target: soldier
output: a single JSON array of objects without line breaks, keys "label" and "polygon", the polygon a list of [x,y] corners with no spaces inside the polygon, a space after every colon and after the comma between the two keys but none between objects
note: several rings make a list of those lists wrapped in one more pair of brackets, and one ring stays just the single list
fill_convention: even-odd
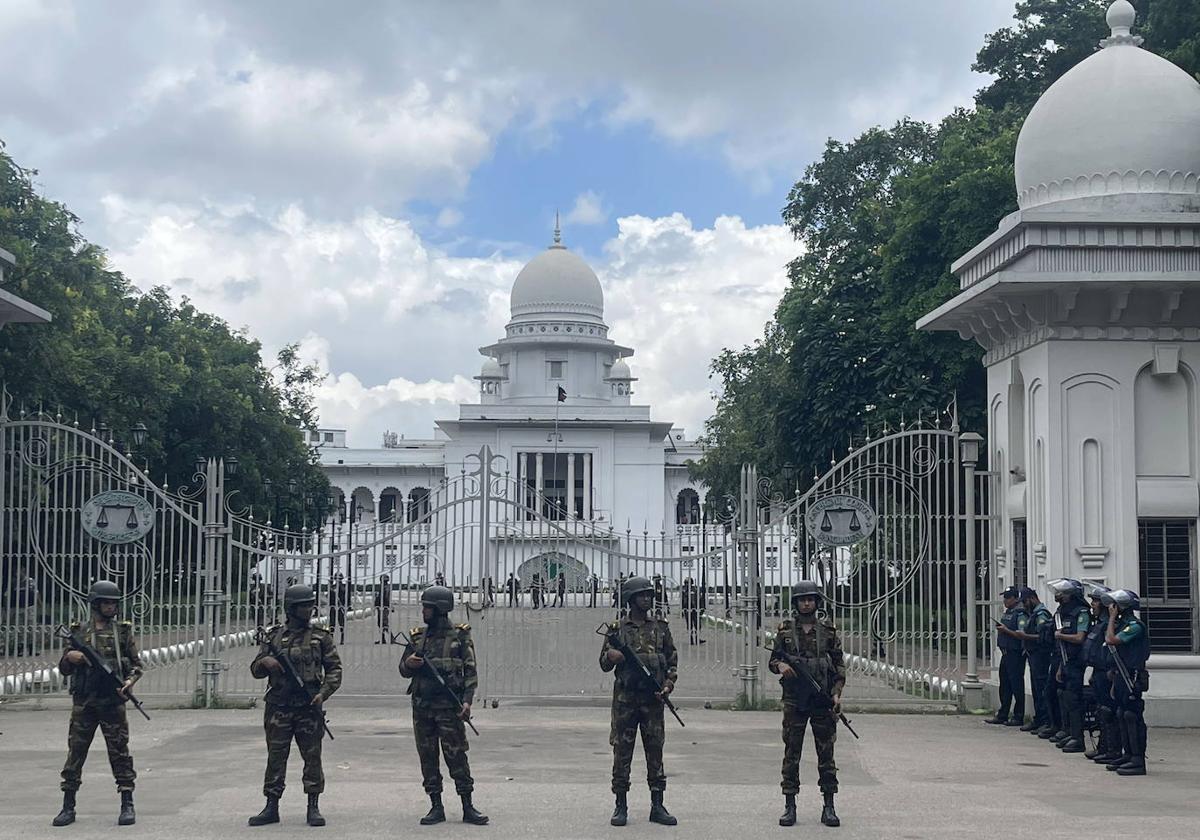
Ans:
[{"label": "soldier", "polygon": [[342,572],[338,571],[331,586],[331,596],[329,616],[329,628],[331,632],[336,628],[340,629],[339,644],[345,644],[345,635],[346,615],[350,600],[349,588]]},{"label": "soldier", "polygon": [[1025,587],[1020,590],[1020,597],[1028,615],[1025,629],[1015,631],[1016,638],[1021,639],[1029,665],[1030,683],[1034,706],[1034,718],[1020,729],[1049,739],[1056,731],[1053,708],[1057,708],[1057,704],[1051,705],[1052,679],[1052,651],[1055,647],[1052,634],[1054,627],[1053,616],[1032,588]]},{"label": "soldier", "polygon": [[[1138,776],[1146,774],[1147,727],[1144,718],[1144,701],[1141,694],[1149,688],[1146,664],[1150,655],[1150,639],[1146,624],[1133,613],[1140,608],[1140,599],[1134,591],[1120,589],[1102,595],[1102,603],[1109,608],[1104,642],[1112,647],[1113,668],[1108,675],[1115,696],[1123,749],[1122,755],[1105,765],[1107,770],[1114,770],[1121,776]],[[1132,686],[1128,685],[1116,661],[1118,656]]]},{"label": "soldier", "polygon": [[375,604],[377,624],[380,632],[380,638],[374,644],[387,644],[391,642],[390,623],[392,588],[389,575],[384,574],[381,578],[375,597]]},{"label": "soldier", "polygon": [[649,615],[654,605],[654,587],[650,580],[638,575],[623,581],[622,594],[628,607],[628,615],[622,618],[611,628],[650,670],[663,688],[657,695],[638,674],[620,651],[612,647],[607,635],[598,661],[604,673],[616,669],[611,710],[610,744],[614,754],[612,788],[615,798],[615,808],[609,823],[614,826],[625,826],[628,816],[627,794],[630,788],[630,772],[636,737],[640,728],[646,760],[648,785],[651,793],[650,821],[664,825],[677,825],[677,819],[668,812],[663,803],[666,779],[663,763],[663,750],[665,742],[664,706],[663,699],[673,691],[677,680],[678,655],[667,622]]},{"label": "soldier", "polygon": [[73,703],[68,736],[68,754],[62,773],[63,808],[51,823],[57,828],[75,822],[76,793],[81,785],[81,772],[98,726],[105,738],[109,760],[121,801],[118,825],[133,825],[136,819],[133,801],[136,774],[129,748],[129,730],[125,707],[127,694],[142,675],[143,670],[131,622],[116,620],[121,591],[115,583],[101,579],[91,585],[88,595],[90,614],[87,623],[73,622],[70,629],[80,635],[107,663],[124,682],[115,692],[98,669],[91,667],[85,655],[66,642],[58,667],[62,676],[69,676]]},{"label": "soldier", "polygon": [[1024,684],[1025,660],[1022,639],[1017,633],[1025,629],[1028,617],[1019,598],[1021,587],[1011,586],[1002,593],[1005,611],[1000,621],[996,622],[997,644],[1001,651],[1000,672],[1000,704],[995,716],[985,721],[990,724],[1020,726],[1024,724],[1025,699]]},{"label": "soldier", "polygon": [[1102,603],[1103,596],[1109,592],[1110,588],[1097,584],[1091,584],[1087,593],[1091,606],[1092,624],[1083,643],[1082,656],[1083,666],[1091,668],[1088,684],[1099,730],[1099,736],[1094,749],[1085,752],[1085,758],[1105,764],[1121,755],[1119,731],[1117,727],[1115,704],[1107,674],[1112,665],[1111,657],[1104,643],[1107,615]]},{"label": "soldier", "polygon": [[1060,647],[1058,675],[1060,707],[1064,728],[1050,740],[1066,753],[1081,753],[1085,751],[1083,736],[1083,680],[1085,668],[1082,655],[1082,646],[1091,624],[1091,615],[1084,601],[1084,587],[1080,581],[1073,579],[1060,579],[1049,582],[1059,606],[1056,615],[1055,639]]},{"label": "soldier", "polygon": [[559,572],[556,581],[555,600],[553,606],[558,607],[565,607],[566,584],[565,573]]},{"label": "soldier", "polygon": [[[264,703],[264,727],[268,753],[263,790],[267,803],[260,813],[249,818],[248,825],[257,826],[279,822],[278,802],[284,790],[288,758],[293,738],[304,760],[303,787],[308,796],[306,823],[311,826],[324,826],[326,821],[319,811],[319,797],[325,787],[321,760],[324,725],[323,704],[341,687],[342,669],[331,631],[310,625],[316,600],[312,587],[301,584],[288,586],[284,594],[285,624],[272,626],[249,668],[255,679],[268,678],[269,684]],[[287,657],[305,684],[306,691],[302,693],[288,681],[283,664],[271,653],[272,649]]]},{"label": "soldier", "polygon": [[520,580],[516,578],[515,573],[510,572],[506,585],[508,596],[508,601],[507,603],[509,607],[520,607]]},{"label": "soldier", "polygon": [[[441,796],[443,785],[439,762],[439,746],[462,803],[464,822],[484,826],[490,819],[475,808],[472,801],[474,785],[467,756],[468,744],[464,722],[470,718],[474,694],[478,684],[475,654],[469,624],[451,624],[449,616],[454,604],[453,592],[446,587],[437,585],[427,588],[421,595],[423,626],[411,630],[411,643],[404,650],[399,666],[400,675],[411,680],[407,691],[412,697],[413,728],[423,779],[423,786],[431,801],[431,809],[420,821],[420,825],[432,825],[446,820]],[[425,664],[432,666],[462,701],[460,706],[426,669]]]},{"label": "soldier", "polygon": [[[783,691],[783,738],[785,750],[782,766],[782,790],[785,797],[785,810],[779,821],[780,825],[790,826],[796,823],[796,796],[799,786],[800,763],[806,727],[811,724],[818,760],[819,786],[823,794],[822,824],[834,828],[841,824],[834,807],[834,796],[838,789],[837,771],[834,755],[836,728],[846,676],[842,647],[835,625],[827,615],[817,610],[824,597],[815,581],[800,581],[792,589],[791,602],[794,618],[781,622],[777,630],[768,669],[780,675]],[[814,690],[811,682],[788,665],[781,653],[802,661],[812,676],[828,693],[832,706]]]}]

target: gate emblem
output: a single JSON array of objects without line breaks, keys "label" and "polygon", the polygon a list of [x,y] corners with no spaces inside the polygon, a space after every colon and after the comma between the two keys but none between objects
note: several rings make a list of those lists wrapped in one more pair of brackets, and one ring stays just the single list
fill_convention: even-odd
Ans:
[{"label": "gate emblem", "polygon": [[829,546],[851,546],[869,537],[876,527],[876,513],[867,502],[856,497],[845,495],[830,495],[822,498],[810,505],[805,516],[805,524],[810,535],[819,543]]},{"label": "gate emblem", "polygon": [[141,496],[125,491],[113,490],[100,493],[87,500],[81,508],[81,524],[86,533],[96,540],[108,544],[122,544],[134,542],[142,538],[155,526],[155,511],[151,503]]}]

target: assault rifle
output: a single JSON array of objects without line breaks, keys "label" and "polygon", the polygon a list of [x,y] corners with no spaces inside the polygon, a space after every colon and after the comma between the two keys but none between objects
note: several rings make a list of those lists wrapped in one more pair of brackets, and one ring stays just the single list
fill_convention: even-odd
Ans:
[{"label": "assault rifle", "polygon": [[[1056,640],[1059,651],[1060,659],[1060,667],[1065,669],[1068,658],[1065,643],[1060,639]],[[1054,616],[1054,621],[1056,630],[1060,631],[1064,629],[1062,618],[1057,611]]]},{"label": "assault rifle", "polygon": [[681,726],[686,726],[678,714],[677,709],[667,695],[663,694],[664,688],[647,666],[628,645],[620,638],[616,625],[604,623],[597,628],[596,633],[607,638],[611,647],[619,651],[624,657],[625,661],[643,681],[648,687],[652,688],[655,695],[659,697]]},{"label": "assault rifle", "polygon": [[[791,667],[797,675],[808,682],[816,693],[817,697],[825,702],[832,710],[834,702],[830,694],[818,681],[804,662],[784,650],[777,650],[771,647],[765,647],[775,656]],[[840,709],[837,713],[837,717],[856,739],[860,739],[853,727],[852,723]]]},{"label": "assault rifle", "polygon": [[[143,707],[142,703],[134,696],[131,690],[126,690],[122,696],[118,691],[124,684],[125,680],[119,675],[114,670],[95,648],[88,644],[80,634],[71,630],[64,625],[59,625],[55,632],[56,637],[63,639],[69,643],[71,649],[76,650],[83,654],[90,666],[103,676],[105,682],[110,685],[113,691],[127,700],[149,721],[150,717]],[[116,643],[120,645],[120,639],[116,638]],[[119,628],[113,632],[119,634]]]},{"label": "assault rifle", "polygon": [[[409,636],[401,631],[398,635],[405,641],[407,648],[411,648],[423,660],[423,664],[419,671],[426,673],[434,679],[442,689],[458,707],[461,712],[465,705],[461,698],[447,683],[440,671],[424,657],[426,638],[423,638],[422,650],[417,652],[415,644]],[[464,721],[477,736],[480,734],[468,716]]]},{"label": "assault rifle", "polygon": [[[283,669],[285,678],[291,690],[307,698],[309,706],[318,692],[312,691],[305,684],[288,655],[279,650],[271,640],[271,634],[261,626],[256,630],[255,641],[266,647],[267,653],[278,661]],[[318,706],[320,714],[322,728],[332,741],[334,736],[328,725],[326,712],[323,703]]]},{"label": "assault rifle", "polygon": [[1123,660],[1118,651],[1117,646],[1105,643],[1105,647],[1108,649],[1114,660],[1116,667],[1128,689],[1130,696],[1136,694],[1133,680],[1126,664]]}]

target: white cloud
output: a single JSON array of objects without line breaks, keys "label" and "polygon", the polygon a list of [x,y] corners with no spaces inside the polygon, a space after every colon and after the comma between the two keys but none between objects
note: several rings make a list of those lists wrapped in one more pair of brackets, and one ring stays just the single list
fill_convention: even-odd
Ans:
[{"label": "white cloud", "polygon": [[608,217],[608,211],[603,207],[601,197],[592,190],[588,190],[578,195],[571,210],[567,215],[564,221],[569,224],[585,226],[602,224]]},{"label": "white cloud", "polygon": [[451,228],[455,227],[461,223],[463,219],[463,213],[456,208],[450,207],[445,207],[440,211],[436,220],[436,224],[442,228]]}]

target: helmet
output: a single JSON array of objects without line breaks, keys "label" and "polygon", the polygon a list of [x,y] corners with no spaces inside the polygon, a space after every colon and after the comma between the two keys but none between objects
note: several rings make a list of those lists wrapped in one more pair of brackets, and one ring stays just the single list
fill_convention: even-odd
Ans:
[{"label": "helmet", "polygon": [[623,598],[626,603],[630,603],[639,594],[654,591],[654,586],[650,580],[642,576],[632,576],[625,580],[621,587],[621,593]]},{"label": "helmet", "polygon": [[1099,584],[1092,583],[1088,585],[1088,598],[1094,600],[1100,601],[1105,593],[1107,593],[1111,591],[1109,587]]},{"label": "helmet", "polygon": [[1026,586],[1020,588],[1019,597],[1023,602],[1031,598],[1036,598],[1037,594],[1035,590]]},{"label": "helmet", "polygon": [[1084,586],[1080,581],[1073,579],[1063,578],[1047,582],[1056,595],[1066,595],[1070,597],[1083,598],[1084,594]]},{"label": "helmet", "polygon": [[311,605],[315,604],[316,598],[315,594],[312,588],[303,584],[295,584],[290,586],[285,590],[284,597],[284,608],[285,612],[289,612],[293,606],[307,604]]},{"label": "helmet", "polygon": [[791,593],[791,601],[794,605],[799,598],[815,596],[819,605],[824,599],[823,592],[815,581],[802,580],[793,585]]},{"label": "helmet", "polygon": [[421,594],[421,605],[434,607],[442,615],[448,614],[453,609],[454,603],[453,593],[449,588],[439,585],[427,587]]},{"label": "helmet", "polygon": [[111,581],[105,580],[98,580],[92,584],[89,590],[87,598],[89,604],[93,605],[102,600],[119,601],[123,598],[121,591],[117,585]]},{"label": "helmet", "polygon": [[1136,592],[1124,589],[1110,591],[1109,595],[1111,602],[1116,604],[1121,612],[1140,609],[1140,599]]}]

